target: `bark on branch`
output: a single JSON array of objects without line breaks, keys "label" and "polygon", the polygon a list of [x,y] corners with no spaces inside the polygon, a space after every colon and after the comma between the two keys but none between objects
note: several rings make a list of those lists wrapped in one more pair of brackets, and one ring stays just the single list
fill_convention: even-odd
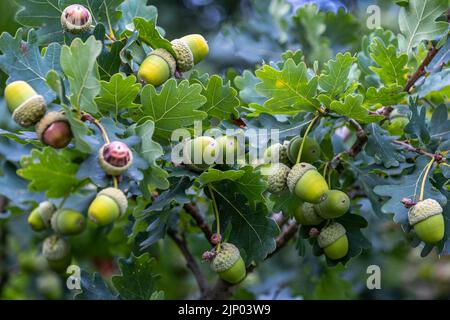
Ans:
[{"label": "bark on branch", "polygon": [[197,225],[202,231],[204,233],[205,237],[210,244],[215,245],[211,242],[211,238],[213,234],[208,224],[203,217],[196,206],[193,204],[189,203],[184,205],[184,210],[189,214],[190,214],[195,221]]}]

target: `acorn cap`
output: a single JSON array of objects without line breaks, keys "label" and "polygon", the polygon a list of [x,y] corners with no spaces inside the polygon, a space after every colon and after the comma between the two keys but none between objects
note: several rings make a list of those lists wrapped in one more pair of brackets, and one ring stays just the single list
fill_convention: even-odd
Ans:
[{"label": "acorn cap", "polygon": [[268,191],[272,193],[279,193],[286,189],[287,188],[287,184],[286,183],[287,177],[291,169],[289,167],[282,163],[275,163],[277,164],[272,164],[269,170],[270,174],[268,178]]},{"label": "acorn cap", "polygon": [[166,50],[162,48],[159,48],[154,50],[148,55],[150,56],[154,55],[159,57],[163,59],[167,64],[169,68],[170,72],[171,77],[172,76],[175,74],[177,65],[176,60],[172,55],[171,53]]},{"label": "acorn cap", "polygon": [[83,6],[79,4],[74,4],[65,8],[61,16],[61,24],[65,32],[69,32],[73,34],[79,34],[88,31],[92,23],[92,16],[89,10]]},{"label": "acorn cap", "polygon": [[43,134],[48,127],[55,122],[64,122],[68,123],[68,119],[67,118],[63,113],[59,112],[49,112],[42,118],[36,126],[36,132],[40,140],[42,140]]},{"label": "acorn cap", "polygon": [[56,210],[56,209],[55,205],[48,201],[43,201],[45,202],[41,202],[38,207],[41,218],[44,223],[47,227],[50,227],[52,217]]},{"label": "acorn cap", "polygon": [[346,234],[346,230],[345,229],[341,224],[335,222],[322,229],[318,237],[318,243],[321,248],[323,248],[327,247]]},{"label": "acorn cap", "polygon": [[306,202],[305,202],[300,205],[302,207],[297,209],[303,213],[303,219],[306,223],[308,225],[317,225],[321,223],[324,219],[316,213],[315,209],[314,208],[314,204]]},{"label": "acorn cap", "polygon": [[211,264],[212,270],[219,273],[225,271],[229,269],[238,261],[240,257],[240,253],[237,247],[230,243],[224,243],[221,245],[221,249],[214,258]]},{"label": "acorn cap", "polygon": [[65,258],[70,255],[70,245],[65,239],[60,237],[56,235],[53,235],[47,238],[46,238],[43,244],[43,254],[47,260],[54,261],[60,260]]},{"label": "acorn cap", "polygon": [[31,97],[24,102],[18,107],[14,110],[12,115],[15,122],[23,127],[29,127],[35,125],[44,115],[46,111],[46,104],[44,99],[40,94],[35,96]]},{"label": "acorn cap", "polygon": [[178,69],[182,72],[185,72],[191,70],[194,66],[194,58],[191,50],[186,42],[180,39],[176,39],[171,42],[173,50],[175,51],[176,55],[176,61]]},{"label": "acorn cap", "polygon": [[285,144],[276,143],[267,148],[264,153],[264,158],[265,162],[270,162],[276,159],[272,159],[274,154],[278,154],[278,162],[283,164],[290,165],[290,161],[288,157],[288,153],[287,145]]},{"label": "acorn cap", "polygon": [[126,212],[128,207],[128,202],[127,198],[123,192],[119,189],[115,188],[107,188],[105,189],[104,189],[98,193],[98,196],[102,196],[100,195],[106,196],[110,198],[116,202],[119,208],[120,212],[120,216],[124,216]]},{"label": "acorn cap", "polygon": [[432,216],[442,214],[443,210],[440,204],[436,200],[432,199],[427,199],[417,203],[417,204],[410,208],[408,215],[409,222],[412,226]]},{"label": "acorn cap", "polygon": [[[99,163],[104,172],[112,176],[119,176],[127,170],[128,170],[131,165],[132,165],[133,159],[133,153],[128,148],[129,152],[130,153],[126,156],[130,158],[126,161],[126,164],[120,166],[116,166],[107,161],[108,159],[105,158],[105,152],[106,148],[118,142],[114,141],[108,144],[105,144],[100,148],[99,153]],[[127,148],[129,147],[125,145]]]},{"label": "acorn cap", "polygon": [[287,185],[290,191],[293,193],[295,189],[297,183],[305,173],[311,170],[317,170],[317,168],[312,165],[308,163],[299,163],[294,166],[290,171],[288,176],[287,177]]}]

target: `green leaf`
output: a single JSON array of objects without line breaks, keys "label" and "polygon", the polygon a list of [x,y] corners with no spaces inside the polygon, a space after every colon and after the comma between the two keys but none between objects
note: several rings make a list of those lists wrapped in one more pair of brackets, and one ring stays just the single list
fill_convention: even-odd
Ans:
[{"label": "green leaf", "polygon": [[338,53],[335,60],[331,60],[326,64],[322,73],[319,78],[319,84],[320,88],[326,92],[330,97],[335,97],[345,90],[347,86],[349,81],[349,77],[350,69],[352,65],[356,60],[348,51],[344,56],[342,53]]},{"label": "green leaf", "polygon": [[419,98],[423,98],[430,94],[436,93],[441,94],[447,97],[450,97],[450,69],[445,69],[439,72],[433,73],[426,77],[423,83],[418,86],[416,93]]},{"label": "green leaf", "polygon": [[374,72],[377,73],[381,80],[386,85],[395,84],[403,87],[406,83],[406,76],[408,71],[406,65],[409,57],[405,54],[401,54],[397,55],[396,47],[393,44],[386,47],[382,40],[376,37],[370,46],[370,55],[373,60],[379,67],[372,66],[368,67]]},{"label": "green leaf", "polygon": [[253,73],[246,69],[241,76],[237,76],[234,80],[235,85],[239,90],[239,96],[242,101],[246,103],[257,103],[262,104],[265,102],[265,98],[259,94],[256,90],[256,84],[261,82]]},{"label": "green leaf", "polygon": [[109,115],[116,119],[118,119],[119,114],[121,111],[139,107],[139,105],[134,103],[138,95],[141,88],[141,84],[136,82],[136,77],[133,75],[126,77],[118,72],[111,78],[109,82],[101,81],[101,85],[100,96],[95,99],[99,110],[104,115]]},{"label": "green leaf", "polygon": [[202,93],[206,98],[207,100],[200,109],[208,114],[208,116],[215,118],[219,120],[229,120],[232,115],[238,116],[236,109],[240,104],[240,100],[236,97],[237,93],[236,89],[232,88],[229,82],[224,85],[221,77],[214,74],[209,80],[207,85],[204,89]]},{"label": "green leaf", "polygon": [[140,40],[144,42],[152,48],[154,49],[161,48],[165,49],[169,52],[174,56],[177,54],[174,51],[170,42],[162,37],[156,26],[155,21],[151,20],[147,20],[143,18],[138,17],[133,20],[135,28],[138,31]]},{"label": "green leaf", "polygon": [[399,46],[409,54],[413,48],[417,46],[422,40],[432,40],[446,32],[449,23],[435,20],[444,13],[448,8],[448,0],[410,0],[408,8],[401,8],[399,15],[399,24],[401,33],[399,36]]},{"label": "green leaf", "polygon": [[450,140],[450,123],[447,106],[445,104],[441,104],[435,109],[433,113],[429,124],[430,132],[430,137],[437,140],[439,142],[444,142]]},{"label": "green leaf", "polygon": [[319,282],[316,285],[314,291],[314,299],[323,300],[337,300],[350,299],[352,296],[352,287],[351,283],[343,278],[342,273],[344,271],[344,267],[337,268],[330,268],[325,271],[320,278]]},{"label": "green leaf", "polygon": [[58,152],[51,148],[46,148],[41,151],[36,149],[32,150],[31,155],[23,158],[21,162],[22,169],[17,170],[17,174],[21,177],[30,181],[29,190],[33,192],[41,192],[46,191],[46,196],[50,198],[61,198],[71,193],[82,182],[75,177],[78,169],[78,165],[72,162],[66,151]]},{"label": "green leaf", "polygon": [[156,7],[152,5],[148,6],[147,4],[148,0],[128,0],[124,1],[120,7],[120,11],[122,12],[122,18],[119,20],[123,31],[127,25],[133,23],[133,19],[137,17],[141,17],[146,20],[150,20],[156,22],[157,17],[158,13]]},{"label": "green leaf", "polygon": [[98,273],[94,273],[92,277],[86,272],[82,270],[81,277],[81,284],[82,292],[76,292],[73,299],[80,300],[117,300],[118,297],[114,294],[111,291],[108,287],[105,282],[102,278]]},{"label": "green leaf", "polygon": [[373,105],[382,106],[386,106],[395,105],[399,103],[403,100],[406,95],[406,92],[404,92],[403,87],[395,84],[390,85],[381,87],[378,90],[374,87],[369,87],[366,92],[364,100],[364,104],[370,106],[375,106]]},{"label": "green leaf", "polygon": [[46,84],[46,75],[51,70],[60,71],[59,60],[61,46],[55,43],[50,45],[47,49],[45,55],[41,56],[40,50],[38,44],[38,36],[34,30],[30,30],[28,34],[28,38],[26,42],[22,40],[24,33],[23,29],[18,29],[14,38],[8,33],[3,33],[0,37],[0,51],[4,54],[0,56],[0,68],[9,75],[8,83],[19,80],[27,81],[36,92],[44,97],[47,103],[51,103],[55,99],[56,95]]},{"label": "green leaf", "polygon": [[427,125],[426,120],[427,114],[426,116],[427,111],[425,106],[421,107],[417,106],[417,101],[410,97],[409,103],[411,114],[409,121],[409,123],[405,126],[404,131],[408,134],[419,139],[421,143],[428,143],[430,139],[430,134]]},{"label": "green leaf", "polygon": [[240,169],[246,173],[237,180],[235,182],[236,189],[239,193],[245,195],[248,201],[253,208],[257,202],[265,202],[264,198],[263,193],[267,188],[267,183],[261,174],[251,166],[247,166]]},{"label": "green leaf", "polygon": [[278,70],[269,65],[265,65],[256,71],[256,75],[262,82],[256,85],[256,90],[269,99],[263,106],[272,113],[295,114],[299,112],[311,112],[316,110],[320,107],[320,103],[315,98],[319,79],[315,76],[308,80],[308,75],[306,65],[302,62],[297,65],[292,59],[288,59],[284,65],[283,70]]},{"label": "green leaf", "polygon": [[75,113],[72,112],[69,107],[62,107],[65,111],[66,116],[70,124],[74,142],[77,149],[82,152],[87,154],[91,153],[92,149],[90,145],[87,141],[87,138],[89,134],[89,130],[85,123],[80,120]]},{"label": "green leaf", "polygon": [[183,128],[191,125],[196,121],[203,120],[206,116],[205,112],[198,110],[206,102],[206,98],[201,95],[202,86],[198,84],[194,84],[190,85],[186,79],[177,84],[176,80],[171,79],[163,85],[161,90],[158,94],[154,86],[148,85],[144,87],[141,93],[141,98],[142,108],[135,111],[131,110],[134,114],[133,119],[138,120],[144,117],[148,117],[154,121],[155,125],[155,137],[166,142],[170,140],[172,133],[175,129]]},{"label": "green leaf", "polygon": [[338,101],[333,101],[330,106],[331,110],[339,114],[356,120],[361,123],[365,123],[376,122],[380,121],[385,118],[383,116],[371,115],[369,114],[369,110],[362,106],[363,99],[363,95],[357,94],[359,95],[346,95],[344,102]]},{"label": "green leaf", "polygon": [[83,110],[93,114],[97,113],[97,106],[95,102],[95,98],[100,91],[99,75],[96,60],[100,54],[102,49],[102,44],[92,36],[84,43],[78,38],[73,41],[70,47],[63,46],[61,54],[61,64],[63,71],[69,80],[71,92],[70,100],[73,106],[79,110]]},{"label": "green leaf", "polygon": [[398,151],[401,147],[395,145],[391,142],[396,139],[395,137],[391,137],[387,131],[382,129],[378,124],[370,123],[365,129],[368,136],[368,141],[365,147],[366,154],[373,156],[378,163],[382,163],[386,168],[395,167],[399,166],[399,161],[403,162],[406,159]]},{"label": "green leaf", "polygon": [[138,257],[137,257],[132,253],[129,259],[119,259],[119,267],[122,275],[112,277],[112,282],[122,299],[129,300],[147,300],[151,299],[153,294],[155,291],[155,286],[159,276],[155,274],[154,270],[155,266],[155,259],[151,257],[149,253],[145,253]]},{"label": "green leaf", "polygon": [[98,58],[98,63],[101,79],[106,81],[110,79],[113,75],[119,72],[121,68],[121,62],[120,53],[124,47],[124,43],[119,41],[111,43],[110,49],[103,50],[102,54]]},{"label": "green leaf", "polygon": [[221,171],[213,168],[209,168],[208,170],[204,172],[198,177],[198,181],[203,185],[206,185],[214,182],[218,182],[224,180],[230,180],[235,181],[240,178],[245,174],[245,171],[239,170],[233,170]]}]

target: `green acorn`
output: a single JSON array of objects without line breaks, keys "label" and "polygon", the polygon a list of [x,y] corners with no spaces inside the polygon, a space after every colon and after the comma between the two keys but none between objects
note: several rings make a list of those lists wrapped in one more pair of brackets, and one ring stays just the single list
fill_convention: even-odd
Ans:
[{"label": "green acorn", "polygon": [[219,153],[217,159],[216,158],[217,163],[226,164],[236,164],[239,154],[240,148],[238,140],[236,137],[228,136],[224,135],[216,139],[217,145],[218,145]]},{"label": "green acorn", "polygon": [[39,206],[34,209],[30,214],[28,218],[28,222],[32,229],[37,232],[42,231],[49,228],[51,224],[51,220],[52,216],[56,210],[56,208],[50,201],[46,201],[39,204]]},{"label": "green acorn", "polygon": [[57,233],[63,235],[77,235],[81,233],[85,230],[86,226],[86,222],[84,216],[79,212],[67,209],[63,209],[55,212],[51,220],[51,225],[53,230]]},{"label": "green acorn", "polygon": [[445,231],[445,226],[443,214],[442,215],[443,210],[440,204],[435,199],[427,199],[422,201],[421,201],[409,209],[408,217],[410,225],[413,226],[416,233],[421,240],[428,244],[434,245],[441,241],[444,237]]},{"label": "green acorn", "polygon": [[174,75],[176,70],[176,61],[174,57],[166,50],[161,48],[155,50],[150,53],[148,57],[144,60],[139,69],[138,74],[138,78],[142,81],[148,84],[151,84],[156,87],[161,85]]},{"label": "green acorn", "polygon": [[347,236],[345,228],[341,224],[337,223],[332,223],[326,227],[322,229],[318,237],[318,243],[320,247],[324,250],[325,254],[328,258],[332,260],[336,260],[340,259],[344,257],[348,254],[349,245]]},{"label": "green acorn", "polygon": [[106,174],[113,176],[119,176],[129,169],[132,164],[133,160],[133,155],[131,151],[128,146],[124,143],[119,141],[113,141],[102,146],[99,151],[98,158],[100,166]]},{"label": "green acorn", "polygon": [[7,105],[12,114],[14,121],[22,127],[29,127],[35,125],[44,115],[46,111],[46,104],[44,98],[36,93],[36,91],[27,83],[23,81],[15,81],[6,86],[4,94]]},{"label": "green acorn", "polygon": [[194,58],[193,54],[191,50],[186,42],[180,39],[176,39],[171,42],[173,50],[175,51],[176,55],[176,61],[178,70],[182,72],[186,72],[190,70],[194,67]]},{"label": "green acorn", "polygon": [[52,272],[46,272],[38,276],[36,282],[38,291],[42,294],[45,299],[52,300],[56,300],[61,299],[63,295],[63,291],[62,282],[59,276]]},{"label": "green acorn", "polygon": [[64,114],[60,112],[49,112],[42,118],[36,126],[36,132],[41,142],[45,145],[58,149],[65,148],[69,144],[72,139],[72,133],[70,125],[68,120]]},{"label": "green acorn", "polygon": [[275,194],[280,193],[287,189],[287,177],[290,171],[289,167],[281,163],[276,163],[272,164],[269,164],[267,173],[268,175],[268,192]]},{"label": "green acorn", "polygon": [[264,161],[267,163],[272,162],[277,158],[279,163],[282,163],[288,166],[291,166],[292,164],[288,157],[288,151],[287,144],[284,144],[276,143],[274,144],[273,144],[265,150],[264,155]]},{"label": "green acorn", "polygon": [[211,267],[213,271],[219,274],[220,278],[232,284],[236,284],[241,282],[245,278],[246,274],[246,269],[245,264],[243,260],[237,247],[230,243],[221,243],[221,249],[212,260]]},{"label": "green acorn", "polygon": [[207,136],[203,136],[192,139],[184,141],[183,152],[183,161],[186,166],[192,170],[200,172],[206,170],[214,163],[218,156],[219,150],[219,146],[217,142],[214,138]]},{"label": "green acorn", "polygon": [[314,207],[317,213],[318,214],[325,219],[332,219],[337,218],[345,214],[349,210],[350,206],[350,200],[348,196],[343,192],[339,190],[328,190],[321,198],[321,202],[315,205]]},{"label": "green acorn", "polygon": [[313,225],[317,225],[324,221],[324,219],[315,212],[313,204],[306,202],[302,202],[297,208],[294,213],[294,216],[297,222],[302,225],[308,226]]},{"label": "green acorn", "polygon": [[308,163],[299,163],[294,166],[290,171],[287,177],[287,185],[290,191],[296,195],[302,200],[306,202],[312,203],[316,203],[320,202],[321,198],[328,190],[328,186],[325,180],[321,174],[317,171],[316,167]]},{"label": "green acorn", "polygon": [[[317,142],[317,141],[307,136],[306,138],[302,152],[301,161],[308,163],[312,163],[320,159],[321,151],[320,145]],[[288,146],[287,154],[289,159],[292,163],[296,163],[298,155],[303,139],[300,135],[291,140]]]},{"label": "green acorn", "polygon": [[66,272],[67,268],[70,264],[72,259],[71,256],[69,243],[63,238],[57,235],[52,235],[44,240],[42,252],[44,257],[46,258],[50,268],[56,272],[61,273]]},{"label": "green acorn", "polygon": [[64,31],[74,34],[79,34],[87,32],[90,28],[92,24],[92,16],[89,10],[83,6],[79,4],[74,4],[65,8],[61,15],[61,24]]},{"label": "green acorn", "polygon": [[184,41],[189,47],[191,50],[194,60],[194,64],[196,65],[197,64],[206,58],[209,53],[209,47],[207,42],[204,37],[198,34],[192,34],[182,37],[180,40]]},{"label": "green acorn", "polygon": [[90,219],[95,223],[100,226],[104,226],[110,224],[116,220],[120,217],[125,215],[128,207],[128,201],[124,193],[120,189],[112,188],[107,188],[98,193],[97,196],[91,204],[88,210],[88,215]]}]

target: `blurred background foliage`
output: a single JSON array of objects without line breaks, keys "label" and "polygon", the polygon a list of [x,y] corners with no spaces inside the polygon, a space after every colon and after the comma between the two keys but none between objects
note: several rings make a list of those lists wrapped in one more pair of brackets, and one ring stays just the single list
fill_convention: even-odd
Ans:
[{"label": "blurred background foliage", "polygon": [[[205,35],[211,46],[211,53],[206,63],[200,65],[201,71],[222,74],[239,74],[247,68],[254,69],[259,63],[278,59],[282,52],[302,48],[309,64],[316,59],[323,62],[339,51],[348,50],[355,52],[360,49],[363,35],[368,33],[366,25],[367,7],[375,3],[382,9],[381,22],[383,27],[398,33],[397,17],[399,8],[392,1],[344,0],[339,1],[267,0],[158,0],[147,2],[158,7],[159,17],[158,24],[164,27],[168,38],[175,38],[188,33],[200,33]],[[280,254],[261,265],[245,282],[235,295],[235,299],[414,299],[418,298],[431,299],[450,298],[450,257],[442,258],[432,254],[425,258],[420,258],[420,249],[411,250],[403,232],[387,217],[375,217],[368,202],[361,202],[358,210],[369,222],[369,228],[363,231],[373,244],[373,248],[352,261],[345,267],[328,268],[325,263],[308,252],[305,258],[299,258],[294,245],[286,247]],[[32,234],[26,222],[26,208],[17,208],[7,223],[0,221],[0,271],[8,275],[0,280],[0,299],[42,299],[67,298],[71,296],[60,279],[46,269],[38,257],[38,236]],[[138,251],[129,245],[123,231],[127,221],[115,225],[114,230],[106,236],[93,230],[73,239],[79,265],[90,273],[99,271],[105,279],[118,272],[115,257],[128,257],[130,250]],[[197,290],[195,282],[178,250],[171,241],[161,241],[159,247],[152,246],[149,253],[159,261],[154,270],[162,275],[156,287],[164,290],[166,299],[193,298]],[[18,8],[13,1],[0,0],[0,32],[14,33],[18,26],[13,19]],[[381,290],[367,290],[367,267],[371,265],[378,265],[381,269]],[[4,138],[0,138],[0,159],[17,158],[28,152],[27,147],[22,150],[10,150]],[[199,233],[189,240],[194,254],[199,258],[208,245]],[[320,12],[301,15],[295,10],[312,1],[318,5]],[[3,114],[0,119],[3,128],[11,125]],[[5,75],[1,73],[0,88],[4,85]],[[201,264],[207,273],[208,265]],[[6,165],[3,174],[8,174]],[[215,276],[209,271],[210,278]]]}]

